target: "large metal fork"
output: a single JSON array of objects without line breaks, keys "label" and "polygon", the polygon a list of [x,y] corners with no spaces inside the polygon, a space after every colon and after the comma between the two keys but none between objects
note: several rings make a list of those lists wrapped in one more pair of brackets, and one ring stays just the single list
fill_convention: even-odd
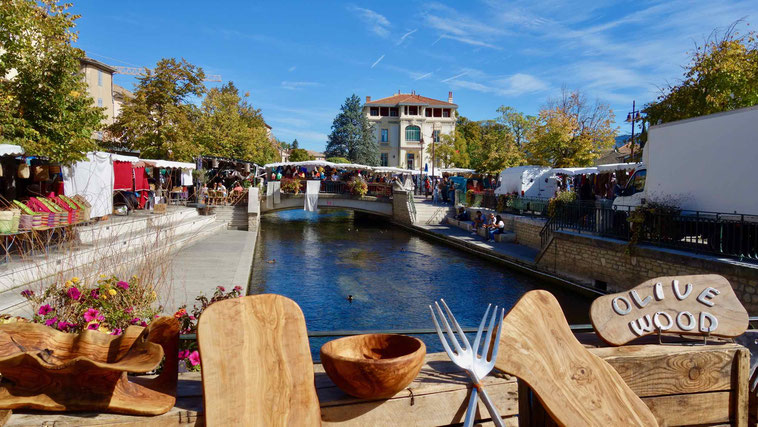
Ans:
[{"label": "large metal fork", "polygon": [[[473,383],[473,387],[463,426],[472,426],[477,399],[477,394],[481,395],[482,400],[490,413],[493,423],[499,427],[504,427],[501,417],[480,382],[494,367],[499,346],[499,339],[496,337],[490,358],[486,358],[492,342],[493,330],[499,331],[504,317],[504,308],[499,311],[496,305],[489,323],[487,333],[480,355],[478,355],[484,327],[486,323],[491,306],[489,304],[477,332],[473,348],[467,338],[445,301],[440,299],[448,316],[445,315],[437,302],[433,303],[443,323],[448,336],[456,351],[452,350],[441,329],[433,308],[429,306],[437,333],[446,352],[452,361],[467,372]],[[449,317],[463,343],[462,347],[450,326],[447,317]]]}]

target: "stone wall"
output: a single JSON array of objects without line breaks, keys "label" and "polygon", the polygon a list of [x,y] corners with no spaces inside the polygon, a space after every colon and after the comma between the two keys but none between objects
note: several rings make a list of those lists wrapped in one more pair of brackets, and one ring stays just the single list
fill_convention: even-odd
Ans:
[{"label": "stone wall", "polygon": [[646,280],[662,276],[697,274],[720,274],[729,280],[736,293],[751,315],[758,315],[758,265],[749,264],[691,253],[652,247],[636,246],[631,253],[627,253],[627,242],[561,231],[553,233],[553,240],[538,258],[538,266],[553,273],[573,278],[587,284],[596,285],[597,281],[606,282],[608,291],[615,292],[629,289]]},{"label": "stone wall", "polygon": [[413,224],[415,219],[409,209],[409,201],[413,196],[411,192],[399,190],[393,190],[392,211],[392,220],[406,224]]}]

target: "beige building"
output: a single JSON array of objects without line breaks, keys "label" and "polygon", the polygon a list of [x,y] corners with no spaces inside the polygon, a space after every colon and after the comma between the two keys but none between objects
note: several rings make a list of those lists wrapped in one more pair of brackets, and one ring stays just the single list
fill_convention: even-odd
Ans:
[{"label": "beige building", "polygon": [[[105,108],[104,113],[106,117],[103,123],[105,126],[112,124],[116,113],[114,105],[113,82],[113,75],[116,71],[116,68],[93,59],[85,57],[80,60],[81,67],[80,69],[87,84],[89,94],[92,98],[96,106]],[[102,140],[102,133],[98,132],[94,137],[98,139]]]},{"label": "beige building", "polygon": [[306,150],[309,156],[313,157],[314,160],[324,161],[326,158],[325,153],[310,150]]},{"label": "beige building", "polygon": [[[453,103],[452,92],[449,92],[447,102],[422,96],[414,93],[406,94],[399,94],[373,101],[367,96],[363,111],[374,126],[380,154],[380,165],[417,170],[427,168],[431,173],[432,165],[432,156],[431,143],[440,140],[441,135],[453,133],[455,129],[457,105]],[[439,160],[435,166],[439,168]]]},{"label": "beige building", "polygon": [[134,94],[130,91],[126,89],[119,85],[113,84],[113,93],[112,91],[114,108],[113,109],[113,118],[115,119],[120,115],[123,104],[129,99],[134,99]]}]

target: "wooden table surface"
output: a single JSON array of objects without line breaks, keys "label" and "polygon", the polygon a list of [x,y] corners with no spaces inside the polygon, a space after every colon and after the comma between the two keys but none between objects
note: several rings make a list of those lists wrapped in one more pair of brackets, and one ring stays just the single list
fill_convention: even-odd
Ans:
[{"label": "wooden table surface", "polygon": [[[592,348],[592,352],[609,362],[658,417],[670,425],[706,424],[711,425],[743,425],[747,408],[747,349],[736,344],[710,342],[708,346],[680,346],[639,345],[611,348]],[[315,365],[315,382],[320,403],[322,420],[324,426],[442,425],[462,423],[469,393],[467,376],[442,353],[427,354],[426,362],[419,375],[409,388],[386,400],[368,401],[347,396],[333,385],[319,364]],[[13,412],[6,426],[176,426],[203,425],[202,406],[202,385],[199,373],[183,373],[179,376],[177,405],[165,415],[150,417],[92,413],[71,413]],[[518,426],[518,386],[516,378],[496,372],[485,379],[484,384],[508,426]],[[592,334],[579,338],[588,347],[602,346]],[[486,409],[480,403],[477,420],[489,419]]]}]

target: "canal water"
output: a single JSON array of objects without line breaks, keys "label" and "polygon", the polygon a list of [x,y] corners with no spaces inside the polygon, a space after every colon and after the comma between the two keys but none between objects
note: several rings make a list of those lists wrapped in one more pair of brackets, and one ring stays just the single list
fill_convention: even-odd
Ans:
[{"label": "canal water", "polygon": [[[303,310],[308,330],[313,331],[433,328],[428,305],[443,297],[463,327],[477,327],[489,302],[510,309],[525,292],[536,288],[546,289],[556,295],[570,323],[588,323],[590,299],[565,289],[547,284],[534,277],[513,271],[504,266],[447,246],[426,240],[375,217],[356,217],[351,211],[327,210],[316,213],[292,210],[262,216],[250,286],[249,294],[275,293],[287,296],[297,302]],[[437,335],[420,335],[429,352],[443,351]],[[321,345],[332,338],[311,338],[311,350],[316,360]],[[346,298],[353,295],[352,303]]]}]

